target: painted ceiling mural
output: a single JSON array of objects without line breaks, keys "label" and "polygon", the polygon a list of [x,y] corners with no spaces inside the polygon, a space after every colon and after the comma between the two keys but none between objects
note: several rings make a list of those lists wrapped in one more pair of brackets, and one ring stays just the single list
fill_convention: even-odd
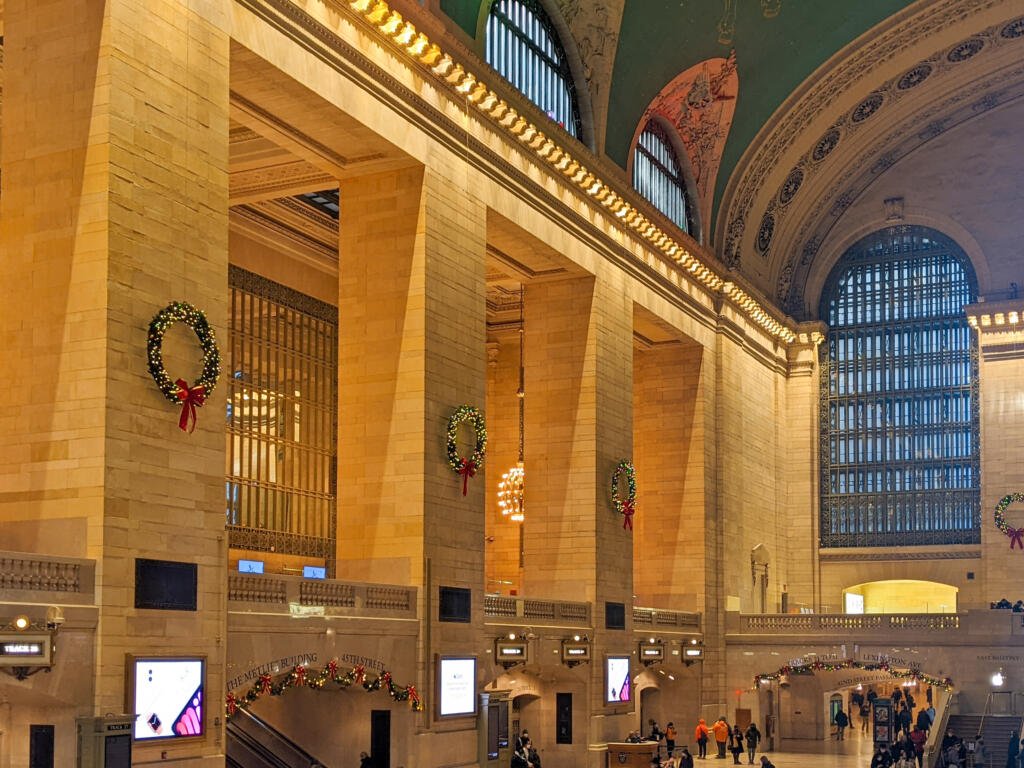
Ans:
[{"label": "painted ceiling mural", "polygon": [[637,128],[634,141],[649,117],[657,115],[673,126],[679,135],[686,149],[698,196],[701,222],[709,222],[714,183],[733,118],[739,85],[734,54],[726,58],[716,58],[699,63],[679,75],[654,99]]}]

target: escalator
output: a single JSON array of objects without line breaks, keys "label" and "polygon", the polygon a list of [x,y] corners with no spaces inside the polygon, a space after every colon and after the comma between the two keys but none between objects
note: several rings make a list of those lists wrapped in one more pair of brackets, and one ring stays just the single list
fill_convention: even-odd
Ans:
[{"label": "escalator", "polygon": [[245,710],[238,710],[227,723],[227,753],[226,764],[227,768],[316,768],[325,765],[298,745],[260,719]]}]

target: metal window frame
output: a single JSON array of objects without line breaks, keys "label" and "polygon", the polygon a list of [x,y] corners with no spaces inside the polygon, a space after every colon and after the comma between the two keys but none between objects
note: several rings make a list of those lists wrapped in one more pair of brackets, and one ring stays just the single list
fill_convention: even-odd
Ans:
[{"label": "metal window frame", "polygon": [[980,433],[977,347],[962,308],[977,297],[977,280],[968,258],[953,240],[930,228],[902,225],[875,231],[849,248],[830,273],[822,294],[819,316],[830,325],[826,340],[819,348],[820,504],[819,544],[823,548],[976,544],[980,542]]},{"label": "metal window frame", "polygon": [[[681,229],[686,232],[693,232],[692,210],[687,188],[685,176],[670,138],[662,126],[655,120],[649,120],[637,140],[635,150],[636,154],[641,156],[652,166],[650,175],[645,175],[635,157],[633,167],[633,186],[637,191]],[[657,180],[661,180],[678,192],[678,198],[662,199],[656,192]],[[643,143],[648,136],[656,142],[665,156],[660,157]]]}]

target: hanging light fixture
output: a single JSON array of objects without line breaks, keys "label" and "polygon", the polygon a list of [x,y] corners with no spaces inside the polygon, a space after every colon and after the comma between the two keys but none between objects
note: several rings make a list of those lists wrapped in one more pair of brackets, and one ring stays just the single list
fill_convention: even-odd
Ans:
[{"label": "hanging light fixture", "polygon": [[517,396],[519,400],[518,417],[518,463],[503,474],[499,484],[498,495],[499,508],[503,516],[508,517],[511,521],[521,523],[525,520],[524,491],[524,412],[525,391],[524,386],[524,309],[525,289],[521,284],[520,291],[520,319],[518,331],[520,339],[519,381]]}]

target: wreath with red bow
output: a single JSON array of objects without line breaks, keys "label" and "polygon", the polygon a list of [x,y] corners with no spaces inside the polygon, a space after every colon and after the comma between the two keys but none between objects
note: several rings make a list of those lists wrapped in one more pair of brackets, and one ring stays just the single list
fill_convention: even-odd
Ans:
[{"label": "wreath with red bow", "polygon": [[[204,313],[190,303],[175,301],[162,310],[150,322],[147,345],[147,354],[149,371],[160,390],[169,401],[182,407],[178,428],[194,432],[196,419],[196,408],[201,407],[216,385],[220,372],[220,354],[213,331]],[[186,380],[180,378],[172,380],[164,367],[162,356],[163,337],[167,329],[176,322],[182,322],[195,332],[203,352],[203,365],[201,375],[191,387]],[[187,428],[191,419],[191,429]]]},{"label": "wreath with red bow", "polygon": [[1014,528],[1008,524],[1005,518],[1005,511],[1011,503],[1018,502],[1024,502],[1024,494],[1020,493],[1013,493],[1005,496],[1000,500],[995,509],[995,524],[998,529],[1010,538],[1010,549],[1012,550],[1017,546],[1024,550],[1024,528]]},{"label": "wreath with red bow", "polygon": [[[617,464],[611,478],[611,498],[616,511],[624,517],[623,524],[623,530],[633,530],[633,517],[636,511],[636,501],[637,493],[635,469],[633,464],[629,459],[624,459]],[[627,491],[625,499],[620,494],[620,478],[625,475],[627,486]]]},{"label": "wreath with red bow", "polygon": [[[449,465],[452,470],[463,477],[463,495],[467,495],[468,479],[476,474],[477,470],[483,466],[486,449],[487,436],[484,418],[478,409],[469,405],[463,405],[458,407],[449,420],[447,428],[447,456]],[[473,453],[468,457],[460,457],[458,453],[457,440],[459,424],[467,420],[475,432],[475,443]]]}]

